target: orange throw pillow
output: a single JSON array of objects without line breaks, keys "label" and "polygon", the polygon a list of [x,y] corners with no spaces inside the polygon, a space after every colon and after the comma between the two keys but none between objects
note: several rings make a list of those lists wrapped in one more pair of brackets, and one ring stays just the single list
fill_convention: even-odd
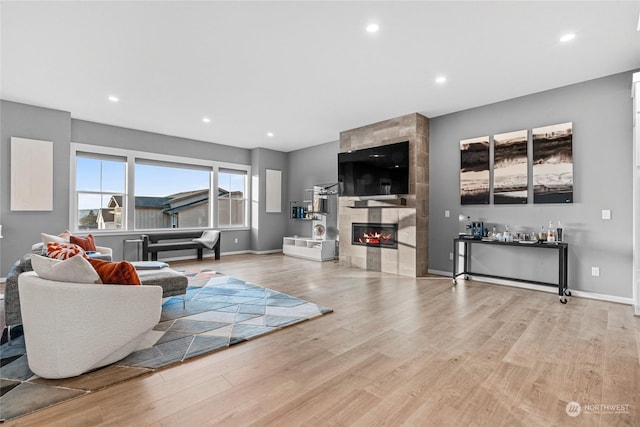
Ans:
[{"label": "orange throw pillow", "polygon": [[72,235],[69,236],[70,243],[75,244],[79,246],[86,251],[97,251],[93,236],[94,235],[90,234],[85,238],[79,237]]},{"label": "orange throw pillow", "polygon": [[126,261],[112,262],[96,259],[89,258],[88,260],[97,272],[103,284],[132,285],[142,285],[134,266],[130,263]]}]

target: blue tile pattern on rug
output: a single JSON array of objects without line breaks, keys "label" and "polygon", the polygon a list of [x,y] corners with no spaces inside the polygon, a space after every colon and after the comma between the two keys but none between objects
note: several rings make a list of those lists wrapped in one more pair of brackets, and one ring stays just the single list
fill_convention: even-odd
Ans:
[{"label": "blue tile pattern on rug", "polygon": [[230,346],[327,313],[332,310],[289,295],[284,294],[228,276],[212,277],[203,287],[193,286],[188,287],[183,306],[183,296],[172,297],[164,302],[161,321],[155,330],[164,333],[153,347],[136,352],[117,363],[120,365],[153,368],[167,366],[200,355],[223,349]]},{"label": "blue tile pattern on rug", "polygon": [[11,342],[7,343],[5,328],[0,351],[0,421],[15,418],[94,391],[112,384],[107,382],[97,388],[82,388],[81,383],[85,377],[85,385],[91,383],[90,377],[100,376],[101,369],[117,368],[131,373],[130,378],[212,352],[219,351],[229,347],[303,321],[332,312],[330,308],[322,306],[205,269],[200,271],[191,271],[184,273],[190,279],[185,298],[177,296],[166,299],[163,303],[160,321],[153,331],[155,342],[152,346],[135,352],[114,364],[74,378],[79,381],[77,388],[51,379],[47,385],[28,368],[26,351],[21,325],[11,329]]}]

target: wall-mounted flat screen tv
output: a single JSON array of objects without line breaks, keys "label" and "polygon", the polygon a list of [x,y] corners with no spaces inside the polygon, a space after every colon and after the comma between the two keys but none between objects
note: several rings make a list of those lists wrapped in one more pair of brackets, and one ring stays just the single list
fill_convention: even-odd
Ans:
[{"label": "wall-mounted flat screen tv", "polygon": [[408,194],[409,190],[409,141],[347,152],[338,154],[338,172],[339,196],[384,196]]}]

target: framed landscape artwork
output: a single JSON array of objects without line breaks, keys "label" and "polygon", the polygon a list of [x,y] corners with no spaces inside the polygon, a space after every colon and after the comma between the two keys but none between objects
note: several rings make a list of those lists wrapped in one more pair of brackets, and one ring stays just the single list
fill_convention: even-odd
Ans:
[{"label": "framed landscape artwork", "polygon": [[573,168],[572,145],[572,121],[560,124],[547,126],[533,129],[532,133],[533,143],[533,181],[534,203],[573,203]]},{"label": "framed landscape artwork", "polygon": [[528,161],[527,150],[528,134],[527,130],[521,130],[512,132],[494,135],[494,155],[493,176],[494,204],[526,204],[528,197]]},{"label": "framed landscape artwork", "polygon": [[460,192],[462,205],[481,204],[488,204],[490,196],[489,144],[489,136],[479,137],[460,141],[460,159],[461,163],[460,176]]}]

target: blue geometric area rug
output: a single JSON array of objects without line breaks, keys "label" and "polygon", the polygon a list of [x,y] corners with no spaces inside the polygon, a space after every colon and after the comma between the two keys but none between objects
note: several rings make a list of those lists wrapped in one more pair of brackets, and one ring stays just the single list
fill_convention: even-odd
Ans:
[{"label": "blue geometric area rug", "polygon": [[6,342],[6,328],[0,348],[0,422],[27,414],[187,360],[194,357],[224,349],[234,345],[331,312],[330,308],[319,305],[208,270],[182,272],[190,279],[184,301],[182,296],[176,296],[166,299],[163,304],[160,322],[149,335],[145,347],[113,364],[73,378],[57,380],[48,380],[38,377],[29,370],[21,326],[11,328],[11,341]]}]

